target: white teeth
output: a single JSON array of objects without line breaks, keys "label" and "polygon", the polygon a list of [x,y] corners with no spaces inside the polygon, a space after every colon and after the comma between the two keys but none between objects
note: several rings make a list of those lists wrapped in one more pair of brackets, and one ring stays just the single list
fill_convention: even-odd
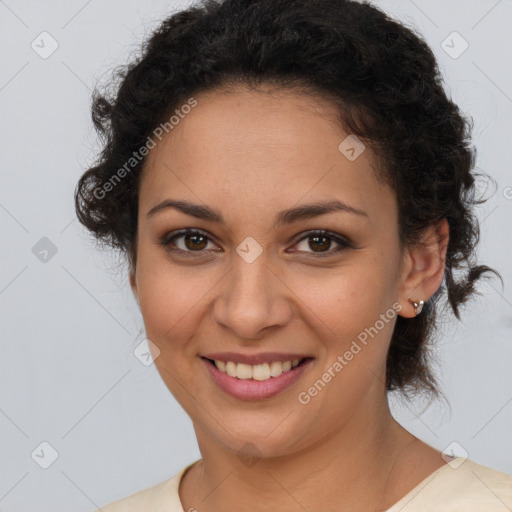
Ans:
[{"label": "white teeth", "polygon": [[263,363],[265,364],[260,364],[252,366],[252,378],[256,380],[261,381],[268,380],[271,376],[270,371],[270,367],[268,363]]},{"label": "white teeth", "polygon": [[271,377],[275,377],[280,376],[283,371],[282,363],[277,361],[274,361],[270,363],[270,373]]},{"label": "white teeth", "polygon": [[232,361],[224,362],[225,361],[215,360],[214,362],[217,368],[222,372],[232,377],[236,377],[240,379],[252,379],[260,381],[264,381],[279,376],[284,372],[289,371],[299,365],[300,359],[295,360],[282,362],[278,361],[273,361],[270,363],[266,363],[254,365],[250,365],[242,363],[236,363]]},{"label": "white teeth", "polygon": [[[237,367],[236,363],[230,361],[226,363],[226,372],[229,376],[234,377],[236,377],[236,367]],[[222,371],[220,367],[219,369],[218,361],[215,361],[216,364],[220,371],[221,370]]]},{"label": "white teeth", "polygon": [[252,369],[251,365],[245,364],[237,364],[236,371],[236,376],[240,379],[248,379],[252,378]]}]

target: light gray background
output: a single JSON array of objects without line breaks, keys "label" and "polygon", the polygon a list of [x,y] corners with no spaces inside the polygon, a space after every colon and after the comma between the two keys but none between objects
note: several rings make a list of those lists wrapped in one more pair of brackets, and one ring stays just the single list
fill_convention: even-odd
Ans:
[{"label": "light gray background", "polygon": [[[167,390],[153,366],[145,367],[132,353],[144,337],[142,320],[121,267],[116,270],[116,258],[96,249],[74,216],[73,189],[98,148],[90,117],[90,93],[97,80],[116,65],[124,63],[160,19],[186,3],[157,0],[59,1],[0,0],[1,64],[0,68],[1,150],[0,225],[2,244],[0,274],[1,355],[0,363],[0,512],[81,511],[85,512],[168,478],[200,456],[190,421]],[[395,0],[374,2],[394,16],[417,28],[425,36],[438,58],[453,99],[475,119],[475,141],[479,149],[478,167],[494,176],[499,188],[478,215],[483,219],[480,260],[500,270],[506,283],[503,293],[497,280],[479,286],[483,296],[469,306],[462,323],[447,323],[437,350],[441,385],[452,407],[437,403],[422,414],[423,403],[408,405],[392,400],[396,418],[416,435],[440,450],[457,441],[456,454],[512,474],[512,344],[512,300],[510,268],[512,196],[510,162],[512,103],[511,30],[512,2],[508,0]],[[30,46],[43,30],[49,32],[59,45],[53,54],[44,60]],[[455,30],[469,43],[469,48],[455,60],[440,45]],[[42,262],[31,250],[45,236],[58,248],[56,254]],[[51,455],[48,448],[32,453],[45,440],[58,452],[58,459],[46,470],[37,465]]]}]

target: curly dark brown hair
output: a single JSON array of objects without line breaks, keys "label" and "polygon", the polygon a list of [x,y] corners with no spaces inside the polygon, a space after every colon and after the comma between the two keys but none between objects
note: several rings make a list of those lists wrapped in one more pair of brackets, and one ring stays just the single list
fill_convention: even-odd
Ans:
[{"label": "curly dark brown hair", "polygon": [[107,88],[93,94],[92,117],[103,147],[96,163],[81,176],[75,191],[75,205],[78,218],[100,244],[106,244],[126,255],[131,269],[135,269],[139,180],[146,157],[139,152],[162,123],[194,94],[236,84],[254,87],[262,84],[291,89],[330,99],[346,132],[355,134],[375,151],[381,164],[379,173],[396,192],[399,214],[399,233],[402,246],[418,243],[425,228],[442,219],[448,219],[450,234],[445,263],[444,282],[416,318],[397,318],[387,358],[386,390],[399,390],[406,397],[421,391],[439,397],[439,388],[430,366],[430,348],[439,319],[439,298],[444,297],[455,316],[460,320],[460,308],[474,293],[477,280],[496,270],[477,264],[475,250],[479,236],[479,227],[474,211],[474,206],[484,201],[476,198],[475,150],[471,143],[472,124],[448,97],[433,53],[419,35],[370,4],[346,0],[205,0],[165,19],[142,46],[141,54],[130,63],[117,69]]}]

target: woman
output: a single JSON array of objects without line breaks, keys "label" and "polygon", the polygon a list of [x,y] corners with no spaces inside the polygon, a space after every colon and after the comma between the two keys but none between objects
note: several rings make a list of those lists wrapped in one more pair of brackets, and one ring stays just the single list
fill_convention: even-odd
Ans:
[{"label": "woman", "polygon": [[105,512],[138,511],[304,510],[311,511],[500,511],[512,506],[512,477],[462,457],[449,457],[409,433],[391,417],[386,392],[440,394],[426,356],[439,308],[445,298],[458,319],[460,306],[472,296],[477,279],[496,271],[474,263],[479,228],[474,215],[475,174],[469,124],[446,95],[433,53],[418,36],[371,5],[345,0],[225,0],[204,2],[167,18],[152,35],[140,58],[126,69],[114,98],[96,94],[92,116],[106,144],[98,162],[79,181],[75,196],[78,219],[101,241],[121,250],[128,257],[131,287],[140,306],[152,355],[161,377],[192,420],[202,457],[168,480],[102,508]]}]

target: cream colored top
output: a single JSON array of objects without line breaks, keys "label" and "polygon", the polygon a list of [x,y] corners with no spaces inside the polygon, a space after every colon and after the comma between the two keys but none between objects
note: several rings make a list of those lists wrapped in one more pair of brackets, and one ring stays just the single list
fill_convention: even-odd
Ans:
[{"label": "cream colored top", "polygon": [[[472,460],[458,457],[436,470],[385,512],[510,512],[512,508],[512,476],[476,463]],[[181,478],[185,471],[196,462],[184,468],[172,478],[101,508],[101,512],[185,512],[180,501],[178,490]]]}]

